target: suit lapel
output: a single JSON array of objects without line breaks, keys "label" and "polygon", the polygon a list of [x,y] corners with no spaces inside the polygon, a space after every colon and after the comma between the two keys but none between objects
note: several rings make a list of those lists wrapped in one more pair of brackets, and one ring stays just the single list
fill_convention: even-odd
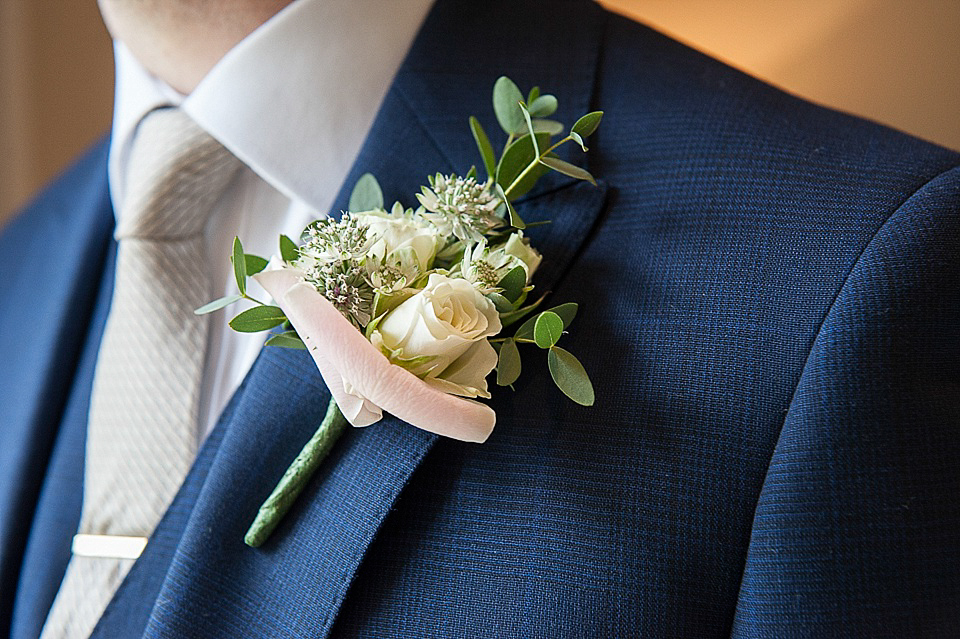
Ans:
[{"label": "suit lapel", "polygon": [[55,188],[42,194],[20,218],[13,220],[0,237],[3,270],[0,286],[0,350],[6,357],[0,363],[0,488],[0,587],[0,635],[6,634],[23,553],[48,460],[83,347],[90,317],[96,300],[113,222],[105,175],[106,144],[100,144],[58,181]]},{"label": "suit lapel", "polygon": [[[398,496],[437,438],[389,416],[367,429],[348,429],[267,544],[257,550],[246,547],[241,540],[258,507],[321,420],[330,396],[308,354],[266,347],[201,453],[194,470],[95,632],[94,637],[135,636],[145,627],[144,636],[327,636],[358,565]],[[489,98],[493,82],[502,71],[527,86],[536,80],[560,96],[565,122],[588,110],[599,36],[585,27],[582,42],[565,42],[562,58],[555,58],[549,68],[533,61],[521,65],[521,51],[507,48],[481,65],[492,72],[464,76],[459,71],[476,66],[465,62],[463,33],[482,33],[491,17],[488,6],[444,1],[433,10],[389,92],[353,169],[335,203],[345,209],[351,186],[363,172],[376,174],[388,201],[396,198],[407,203],[427,175],[437,171],[464,173],[478,156],[465,122],[470,113],[493,122]],[[525,219],[551,218],[552,224],[530,230],[536,244],[548,256],[536,280],[541,290],[549,290],[566,271],[604,206],[605,189],[550,177],[520,205]],[[497,17],[519,33],[539,14],[526,8],[512,19],[503,13]],[[481,40],[472,40],[466,46],[480,56]],[[148,616],[143,600],[156,600]]]}]

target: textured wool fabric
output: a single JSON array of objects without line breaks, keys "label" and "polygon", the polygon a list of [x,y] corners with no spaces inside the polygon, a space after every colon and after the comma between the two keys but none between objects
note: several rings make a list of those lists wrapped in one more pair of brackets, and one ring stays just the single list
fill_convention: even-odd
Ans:
[{"label": "textured wool fabric", "polygon": [[[323,415],[329,396],[307,353],[267,348],[234,398],[148,546],[105,613],[93,637],[899,637],[960,635],[960,438],[960,218],[960,155],[883,127],[805,103],[642,27],[585,2],[467,2],[440,0],[423,28],[336,203],[342,209],[355,179],[368,170],[378,176],[388,200],[409,197],[429,172],[466,170],[479,160],[465,118],[472,114],[493,123],[488,92],[500,73],[559,96],[564,123],[593,108],[606,111],[588,155],[566,154],[602,179],[600,189],[553,175],[518,205],[526,221],[553,220],[529,231],[547,258],[534,283],[552,294],[545,304],[577,301],[581,311],[562,344],[580,357],[598,389],[594,408],[576,407],[555,390],[541,353],[530,352],[514,391],[500,388],[492,401],[499,423],[487,443],[477,446],[439,439],[390,418],[366,429],[349,429],[266,546],[252,551],[241,540],[258,507]],[[58,455],[45,467],[61,414],[39,414],[36,386],[52,389],[63,377],[19,378],[17,372],[45,359],[62,322],[56,314],[36,329],[44,343],[21,346],[8,336],[18,320],[0,312],[3,377],[17,380],[1,391],[5,430],[0,431],[0,512],[35,521],[28,530],[4,524],[2,584],[21,583],[13,618],[16,638],[29,637],[29,611],[46,605],[31,563],[17,571],[23,547],[54,547],[48,491],[66,490],[53,476],[77,472]],[[58,242],[75,232],[68,256],[105,244],[75,230],[102,225],[103,156],[96,152],[3,235],[0,259],[27,260],[37,230],[51,228]],[[58,203],[88,188],[67,229],[57,229]],[[20,272],[3,286],[20,300],[41,279]],[[77,266],[73,261],[44,271],[42,277],[62,276]],[[28,459],[45,466],[20,477]],[[38,483],[45,498],[33,516]],[[12,610],[5,589],[0,611]]]},{"label": "textured wool fabric", "polygon": [[[239,161],[178,109],[159,109],[148,114],[139,127],[131,153],[128,203],[115,234],[119,244],[113,297],[94,376],[86,448],[83,507],[78,531],[85,534],[148,537],[169,505],[193,462],[198,434],[199,383],[204,363],[208,318],[195,316],[192,311],[204,303],[211,290],[204,269],[202,235],[213,203],[239,167]],[[86,639],[134,561],[130,558],[73,556],[41,637],[53,639]]]}]

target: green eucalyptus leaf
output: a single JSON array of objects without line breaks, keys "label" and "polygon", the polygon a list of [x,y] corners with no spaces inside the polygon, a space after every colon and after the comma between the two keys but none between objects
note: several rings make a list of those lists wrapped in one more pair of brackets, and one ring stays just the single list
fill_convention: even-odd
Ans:
[{"label": "green eucalyptus leaf", "polygon": [[578,304],[573,302],[572,302],[559,305],[548,310],[559,316],[563,322],[564,329],[568,328],[573,321],[578,311]]},{"label": "green eucalyptus leaf", "polygon": [[514,303],[502,294],[496,292],[492,292],[485,295],[494,305],[499,313],[506,313],[515,310]]},{"label": "green eucalyptus leaf", "polygon": [[507,208],[509,222],[512,227],[518,229],[523,229],[527,227],[524,222],[520,217],[511,203],[500,184],[495,184],[495,190]]},{"label": "green eucalyptus leaf", "polygon": [[523,340],[534,341],[534,327],[539,316],[539,314],[531,317],[526,320],[515,333],[514,338],[516,340]]},{"label": "green eucalyptus leaf", "polygon": [[526,272],[523,266],[517,266],[511,270],[498,282],[497,287],[502,289],[502,293],[511,303],[515,303],[520,297],[526,284]]},{"label": "green eucalyptus leaf", "polygon": [[270,329],[283,323],[287,319],[280,307],[264,305],[251,308],[239,314],[229,322],[229,326],[234,330],[238,332],[257,332]]},{"label": "green eucalyptus leaf", "polygon": [[558,102],[555,96],[547,94],[539,96],[532,101],[528,101],[530,115],[537,118],[547,117],[555,113],[558,107]]},{"label": "green eucalyptus leaf", "polygon": [[271,336],[265,343],[265,345],[286,348],[306,350],[307,347],[295,331],[287,331]]},{"label": "green eucalyptus leaf", "polygon": [[268,260],[256,255],[248,254],[244,254],[245,270],[247,275],[253,275],[262,271],[268,265]]},{"label": "green eucalyptus leaf", "polygon": [[596,182],[593,176],[586,170],[558,158],[548,156],[540,159],[540,163],[552,169],[564,174],[578,179],[585,180],[596,186]]},{"label": "green eucalyptus leaf", "polygon": [[232,260],[234,268],[234,272],[239,291],[241,295],[246,295],[246,264],[242,244],[238,236],[234,238]]},{"label": "green eucalyptus leaf", "polygon": [[511,135],[520,135],[524,130],[524,120],[518,104],[523,101],[523,96],[515,83],[505,76],[501,76],[495,83],[493,91],[493,106],[498,122],[505,132]]},{"label": "green eucalyptus leaf", "polygon": [[521,372],[521,358],[515,341],[511,339],[507,339],[501,345],[498,358],[496,382],[501,386],[507,386],[513,384],[517,379]]},{"label": "green eucalyptus leaf", "polygon": [[384,202],[381,188],[375,177],[370,173],[364,173],[358,180],[353,189],[350,196],[348,206],[348,210],[352,212],[360,212],[383,208]]},{"label": "green eucalyptus leaf", "polygon": [[487,172],[488,176],[493,177],[496,171],[496,162],[494,150],[485,131],[479,121],[476,117],[470,116],[469,121],[470,127],[482,159],[484,167]]},{"label": "green eucalyptus leaf", "polygon": [[[557,315],[562,320],[564,330],[569,327],[576,315],[578,308],[578,303],[565,303],[552,308],[545,312],[550,312]],[[518,340],[534,340],[534,326],[542,313],[528,318],[520,327],[516,332],[514,337]],[[538,306],[543,299],[542,296],[532,307]],[[526,311],[531,309],[520,309]]]},{"label": "green eucalyptus leaf", "polygon": [[540,348],[547,349],[554,346],[562,335],[564,327],[562,319],[556,314],[550,311],[543,311],[537,318],[533,329],[534,339],[536,343]]},{"label": "green eucalyptus leaf", "polygon": [[534,86],[530,91],[526,100],[526,104],[533,104],[540,95],[540,86]]},{"label": "green eucalyptus leaf", "polygon": [[533,143],[533,151],[535,157],[540,157],[540,152],[536,132],[533,127],[532,121],[528,109],[520,102],[519,107],[522,113],[526,127],[526,130],[530,137],[530,139]]},{"label": "green eucalyptus leaf", "polygon": [[599,125],[603,115],[603,111],[595,111],[582,116],[573,126],[571,130],[577,133],[583,138],[588,137],[595,132]]},{"label": "green eucalyptus leaf", "polygon": [[521,306],[522,300],[526,298],[526,291],[514,305],[520,307],[515,310],[508,313],[504,313],[500,315],[501,324],[503,328],[510,326],[523,319],[538,307],[546,297],[545,293],[534,302],[525,306]]},{"label": "green eucalyptus leaf", "polygon": [[584,368],[577,358],[567,351],[554,345],[548,352],[548,365],[552,378],[561,391],[576,403],[585,406],[593,406],[595,399],[594,388]]},{"label": "green eucalyptus leaf", "polygon": [[539,119],[533,119],[533,129],[538,133],[546,133],[552,136],[554,136],[562,134],[564,130],[564,125],[560,122],[554,120],[537,118]]},{"label": "green eucalyptus leaf", "polygon": [[204,315],[221,309],[239,300],[243,299],[243,295],[232,295],[230,296],[222,297],[198,308],[194,312],[195,315]]},{"label": "green eucalyptus leaf", "polygon": [[584,152],[587,152],[588,150],[582,137],[575,131],[571,131],[569,137],[579,144]]},{"label": "green eucalyptus leaf", "polygon": [[295,262],[299,256],[299,251],[295,243],[290,238],[285,235],[280,235],[279,242],[280,255],[283,261],[290,263]]},{"label": "green eucalyptus leaf", "polygon": [[[509,145],[502,155],[496,174],[496,181],[506,191],[531,163],[535,163],[537,159],[531,137],[525,134]],[[513,188],[510,194],[511,201],[517,199],[532,189],[538,179],[547,173],[549,169],[538,163],[534,168],[527,173]],[[545,148],[549,143],[550,135],[545,133],[537,133],[537,148]],[[523,116],[521,111],[521,121]]]}]

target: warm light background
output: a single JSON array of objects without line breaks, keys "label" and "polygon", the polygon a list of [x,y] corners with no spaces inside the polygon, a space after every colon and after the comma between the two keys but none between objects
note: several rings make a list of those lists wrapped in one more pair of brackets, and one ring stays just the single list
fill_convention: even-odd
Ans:
[{"label": "warm light background", "polygon": [[[810,99],[869,117],[960,150],[960,0],[605,0],[606,6],[629,15],[747,71]],[[100,21],[95,0],[0,0],[0,223],[78,153],[109,128],[112,96],[112,55],[110,41]]]}]

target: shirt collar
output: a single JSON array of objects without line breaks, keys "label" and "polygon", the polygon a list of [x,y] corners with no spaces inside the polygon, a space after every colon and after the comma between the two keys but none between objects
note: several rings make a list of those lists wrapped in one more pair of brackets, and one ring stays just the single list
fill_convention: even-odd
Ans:
[{"label": "shirt collar", "polygon": [[180,105],[189,115],[275,189],[319,212],[326,212],[346,176],[393,79],[433,0],[392,0],[389,19],[385,19],[383,3],[376,0],[329,1],[325,0],[295,0],[227,53],[189,96],[183,96],[147,72],[121,42],[115,44],[117,83],[109,175],[115,210],[120,211],[124,193],[124,176],[129,146],[140,119],[156,106]]}]

